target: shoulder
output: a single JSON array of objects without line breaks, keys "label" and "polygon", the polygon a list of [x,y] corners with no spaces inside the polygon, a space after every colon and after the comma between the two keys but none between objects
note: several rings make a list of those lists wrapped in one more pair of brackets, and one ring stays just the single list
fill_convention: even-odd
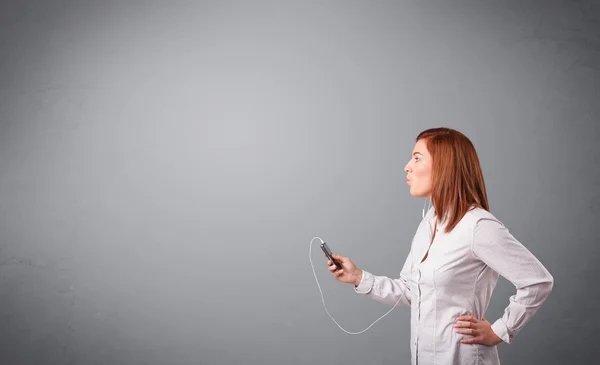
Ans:
[{"label": "shoulder", "polygon": [[476,207],[467,212],[462,219],[461,222],[474,231],[475,231],[483,227],[494,227],[503,228],[504,224],[494,215],[490,212],[482,208]]},{"label": "shoulder", "polygon": [[465,214],[466,226],[468,227],[472,250],[474,250],[476,246],[483,247],[490,247],[490,244],[494,246],[499,243],[512,239],[512,237],[509,230],[502,221],[489,211],[481,208],[474,208]]}]

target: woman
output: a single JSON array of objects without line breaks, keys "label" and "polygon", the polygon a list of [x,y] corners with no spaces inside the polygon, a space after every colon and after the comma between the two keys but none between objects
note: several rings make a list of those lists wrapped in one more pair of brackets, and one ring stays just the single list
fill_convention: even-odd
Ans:
[{"label": "woman", "polygon": [[[553,277],[534,255],[509,233],[508,229],[490,213],[484,181],[477,154],[471,141],[460,132],[447,128],[436,128],[423,131],[418,135],[411,159],[405,167],[411,196],[430,198],[433,206],[424,216],[413,238],[409,254],[397,279],[376,275],[358,268],[348,257],[332,255],[343,267],[339,270],[328,260],[329,269],[338,281],[354,285],[354,290],[375,300],[393,305],[398,302],[411,307],[411,364],[500,364],[496,345],[503,341],[509,343],[538,310],[553,288]],[[491,323],[483,317],[500,274],[512,283],[518,291],[511,297],[502,317]]]}]

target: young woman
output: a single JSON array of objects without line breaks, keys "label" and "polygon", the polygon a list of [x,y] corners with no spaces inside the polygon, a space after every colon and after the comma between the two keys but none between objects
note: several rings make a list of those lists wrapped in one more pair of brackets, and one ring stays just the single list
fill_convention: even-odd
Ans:
[{"label": "young woman", "polygon": [[[393,305],[397,303],[411,307],[411,356],[413,365],[448,364],[500,364],[496,345],[501,342],[509,343],[538,310],[553,288],[553,277],[534,255],[517,240],[501,222],[490,213],[484,181],[477,154],[471,141],[460,132],[447,128],[436,128],[423,131],[418,135],[411,159],[405,168],[411,195],[430,199],[433,205],[424,216],[413,238],[410,251],[398,278],[379,276],[358,268],[348,257],[332,255],[343,267],[339,270],[328,260],[329,269],[338,281],[354,285],[354,290],[375,300]],[[484,316],[500,274],[516,286],[516,294],[511,297],[502,317],[490,323]]]}]

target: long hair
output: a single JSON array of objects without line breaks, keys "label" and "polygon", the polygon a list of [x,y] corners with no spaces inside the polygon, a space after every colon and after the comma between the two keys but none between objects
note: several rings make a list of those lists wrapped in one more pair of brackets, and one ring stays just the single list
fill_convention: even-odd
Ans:
[{"label": "long hair", "polygon": [[448,128],[433,128],[422,131],[417,137],[416,142],[424,138],[428,150],[432,157],[432,192],[431,199],[438,222],[447,222],[445,232],[450,232],[473,206],[489,211],[489,207],[483,175],[477,153],[471,141],[461,132]]}]

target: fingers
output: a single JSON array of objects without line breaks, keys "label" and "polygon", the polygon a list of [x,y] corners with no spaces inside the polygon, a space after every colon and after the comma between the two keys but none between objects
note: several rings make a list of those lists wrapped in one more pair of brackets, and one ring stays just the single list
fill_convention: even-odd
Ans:
[{"label": "fingers", "polygon": [[467,316],[461,316],[457,317],[457,320],[461,321],[465,321],[476,322],[479,321],[474,317],[470,315],[465,315]]},{"label": "fingers", "polygon": [[[336,260],[340,262],[341,263],[347,262],[349,260],[346,257],[334,254],[330,255]],[[326,258],[328,256],[324,254],[323,254]]]},{"label": "fingers", "polygon": [[459,321],[453,326],[456,328],[469,328],[474,327],[474,323],[473,322]]},{"label": "fingers", "polygon": [[339,279],[344,273],[343,269],[339,269],[341,270],[334,271],[333,274],[336,279]]},{"label": "fingers", "polygon": [[[459,328],[456,333],[474,336],[476,336],[479,334],[476,328],[476,323],[472,320],[475,319],[471,316],[460,316],[454,326],[455,328]],[[461,342],[466,343],[472,343],[470,342],[464,342],[462,339]],[[472,338],[468,339],[471,340]]]},{"label": "fingers", "polygon": [[335,278],[339,278],[340,276],[344,274],[344,272],[342,268],[340,266],[339,270],[338,267],[329,260],[327,260],[328,270],[333,273]]},{"label": "fingers", "polygon": [[462,343],[466,344],[470,344],[483,343],[481,342],[483,339],[479,337],[472,337],[470,338],[464,338],[459,341]]},{"label": "fingers", "polygon": [[460,338],[460,343],[467,344],[482,344],[488,346],[492,346],[502,341],[499,338],[490,340],[490,333],[492,333],[491,326],[487,320],[483,318],[480,320],[473,316],[469,315],[457,317],[457,321],[454,325],[456,333],[471,336],[471,337]]},{"label": "fingers", "polygon": [[[332,273],[336,279],[339,279],[345,273],[343,269],[343,264],[349,260],[346,257],[334,254],[332,254],[332,258],[334,258],[336,262],[337,261],[339,265],[334,264],[331,260],[327,259],[328,270]],[[324,254],[325,258],[326,257],[328,256]]]},{"label": "fingers", "polygon": [[[334,264],[330,261],[332,260],[327,260],[328,270],[331,272],[336,272],[337,269],[338,271],[338,267]],[[342,267],[339,267],[339,269],[342,269]]]}]

